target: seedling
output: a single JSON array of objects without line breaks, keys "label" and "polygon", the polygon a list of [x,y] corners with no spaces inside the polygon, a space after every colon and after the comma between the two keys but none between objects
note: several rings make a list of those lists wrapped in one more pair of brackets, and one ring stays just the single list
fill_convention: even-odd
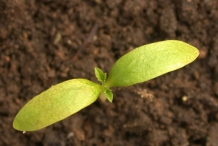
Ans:
[{"label": "seedling", "polygon": [[63,119],[77,112],[91,104],[98,98],[102,92],[111,103],[113,99],[113,94],[110,87],[124,87],[147,81],[161,75],[166,73],[180,68],[190,63],[196,59],[199,54],[198,49],[186,43],[180,41],[174,40],[168,40],[145,45],[137,48],[131,51],[120,58],[113,66],[109,74],[109,77],[100,69],[96,67],[95,70],[95,74],[99,82],[101,82],[101,85],[93,82],[86,79],[74,79],[68,80],[53,86],[48,89],[40,94],[36,96],[25,105],[19,112],[16,116],[13,122],[13,127],[18,130],[23,131],[33,131],[38,130],[50,125]]}]

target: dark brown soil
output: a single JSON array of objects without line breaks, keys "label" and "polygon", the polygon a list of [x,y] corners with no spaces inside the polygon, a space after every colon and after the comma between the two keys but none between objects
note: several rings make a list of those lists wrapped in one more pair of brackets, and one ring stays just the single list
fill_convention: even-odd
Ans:
[{"label": "dark brown soil", "polygon": [[[84,0],[0,0],[0,146],[108,146],[218,146],[218,141],[218,30],[218,0],[213,0]],[[23,105],[33,97],[50,86],[71,78],[87,78],[96,82],[93,69],[96,65],[108,73],[114,62],[125,53],[141,45],[165,39],[176,39],[184,41],[197,47],[201,53],[198,59],[191,64],[181,69],[141,84],[122,89],[114,88],[114,99],[113,103],[98,101],[74,115],[42,130],[24,134],[13,129],[12,122],[16,114]],[[93,33],[93,39],[84,45],[88,38],[94,25],[98,25],[97,31]],[[148,98],[140,98],[145,94],[153,94],[154,98],[151,102]],[[147,90],[147,93],[139,93],[140,90]]]}]

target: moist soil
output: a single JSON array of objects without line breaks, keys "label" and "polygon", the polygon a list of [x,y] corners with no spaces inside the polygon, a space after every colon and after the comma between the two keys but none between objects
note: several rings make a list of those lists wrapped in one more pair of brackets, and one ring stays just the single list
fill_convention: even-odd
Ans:
[{"label": "moist soil", "polygon": [[[115,0],[0,0],[0,7],[0,136],[0,146],[131,146],[218,146],[218,141],[218,28],[218,1],[213,0]],[[114,62],[121,56],[139,46],[149,43],[169,39],[175,39],[184,41],[198,48],[201,53],[196,61],[181,69],[140,84],[124,88],[113,88],[114,96],[113,103],[98,100],[93,104],[64,120],[38,131],[23,133],[13,129],[12,124],[14,117],[24,104],[37,94],[60,82],[74,78],[86,78],[97,83],[93,68],[97,66],[108,73]]]}]

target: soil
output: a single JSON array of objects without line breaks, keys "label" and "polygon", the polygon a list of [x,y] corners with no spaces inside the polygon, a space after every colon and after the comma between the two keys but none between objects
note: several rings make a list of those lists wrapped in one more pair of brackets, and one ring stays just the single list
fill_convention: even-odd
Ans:
[{"label": "soil", "polygon": [[[0,134],[0,146],[103,146],[211,146],[218,146],[218,141],[218,29],[218,1],[205,0],[107,0],[0,0]],[[22,106],[33,97],[53,85],[72,78],[86,78],[96,82],[93,69],[95,65],[109,73],[111,66],[120,56],[137,47],[145,44],[168,39],[175,39],[184,41],[197,47],[200,51],[200,56],[191,64],[183,68],[141,84],[126,88],[113,88],[114,96],[113,103],[97,101],[88,107],[62,121],[36,132],[28,132],[24,134],[13,129],[12,124],[14,117]]]}]

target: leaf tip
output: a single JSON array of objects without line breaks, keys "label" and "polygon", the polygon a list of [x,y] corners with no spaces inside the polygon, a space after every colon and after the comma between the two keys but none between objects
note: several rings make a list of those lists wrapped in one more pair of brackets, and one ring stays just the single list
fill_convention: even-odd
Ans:
[{"label": "leaf tip", "polygon": [[110,102],[114,101],[113,100],[113,94],[111,90],[107,88],[105,88],[104,91],[104,93],[106,97],[109,101]]},{"label": "leaf tip", "polygon": [[97,80],[103,84],[105,83],[106,79],[106,73],[103,72],[100,68],[96,67],[94,69],[96,78],[99,79]]}]

